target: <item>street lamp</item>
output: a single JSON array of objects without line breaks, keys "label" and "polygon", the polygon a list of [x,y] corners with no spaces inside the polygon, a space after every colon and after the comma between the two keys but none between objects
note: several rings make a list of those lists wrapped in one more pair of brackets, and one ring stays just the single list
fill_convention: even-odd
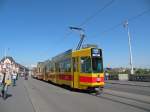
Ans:
[{"label": "street lamp", "polygon": [[133,60],[132,55],[132,51],[131,42],[131,38],[128,24],[128,23],[127,19],[124,23],[124,27],[127,29],[128,37],[129,48],[130,58],[130,62],[131,70],[131,74],[134,74],[133,66],[133,62],[132,58]]},{"label": "street lamp", "polygon": [[9,51],[11,49],[9,48],[6,49],[5,47],[4,54],[5,60],[7,56],[7,51]]}]

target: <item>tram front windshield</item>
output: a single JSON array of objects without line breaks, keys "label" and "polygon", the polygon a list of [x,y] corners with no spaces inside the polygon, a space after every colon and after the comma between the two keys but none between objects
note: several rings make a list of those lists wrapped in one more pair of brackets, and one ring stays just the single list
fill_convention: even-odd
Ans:
[{"label": "tram front windshield", "polygon": [[81,72],[84,73],[93,73],[91,72],[96,73],[102,73],[103,71],[102,59],[99,57],[92,57],[94,58],[86,57],[82,57],[81,60]]},{"label": "tram front windshield", "polygon": [[103,72],[103,68],[102,59],[98,57],[93,57],[92,60],[92,69],[93,73],[102,73]]}]

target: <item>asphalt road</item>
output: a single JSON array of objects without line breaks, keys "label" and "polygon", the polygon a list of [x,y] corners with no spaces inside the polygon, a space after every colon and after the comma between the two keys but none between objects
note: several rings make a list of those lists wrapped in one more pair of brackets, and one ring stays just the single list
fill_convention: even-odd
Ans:
[{"label": "asphalt road", "polygon": [[133,92],[129,93],[128,92],[120,91],[113,90],[109,88],[104,89],[104,93],[99,96],[95,96],[91,94],[84,93],[71,91],[60,87],[55,86],[45,82],[34,79],[30,79],[26,81],[20,78],[18,82],[17,80],[17,86],[15,87],[9,87],[9,94],[12,94],[4,101],[1,97],[0,100],[0,112],[150,112],[150,100],[149,96],[145,95],[138,94],[138,93],[134,94]]},{"label": "asphalt road", "polygon": [[135,86],[128,85],[116,84],[112,84],[106,83],[105,86],[105,88],[117,91],[119,91],[131,93],[143,95],[146,95],[150,97],[150,87]]},{"label": "asphalt road", "polygon": [[32,105],[31,104],[30,97],[29,99],[28,94],[23,84],[23,79],[22,81],[21,79],[17,81],[17,86],[14,87],[10,86],[9,87],[8,91],[9,97],[4,101],[0,96],[0,112],[35,112]]}]

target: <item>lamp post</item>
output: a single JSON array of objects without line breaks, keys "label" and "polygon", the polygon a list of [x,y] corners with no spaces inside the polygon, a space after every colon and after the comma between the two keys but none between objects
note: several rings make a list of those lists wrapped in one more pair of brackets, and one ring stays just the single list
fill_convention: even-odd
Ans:
[{"label": "lamp post", "polygon": [[127,19],[124,23],[124,27],[127,29],[128,37],[129,50],[130,56],[130,62],[131,70],[131,74],[134,74],[133,65],[133,61],[132,52],[131,41],[131,37],[128,24],[128,23]]},{"label": "lamp post", "polygon": [[4,55],[5,59],[6,59],[8,52],[10,49],[11,48],[5,48],[4,51]]}]

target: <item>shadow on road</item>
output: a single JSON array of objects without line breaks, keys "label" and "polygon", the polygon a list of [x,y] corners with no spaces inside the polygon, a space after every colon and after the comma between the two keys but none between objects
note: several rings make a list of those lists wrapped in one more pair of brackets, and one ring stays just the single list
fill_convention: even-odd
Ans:
[{"label": "shadow on road", "polygon": [[[2,99],[6,100],[10,97],[12,97],[12,94],[7,94],[5,98]],[[1,95],[0,97],[2,97]]]},{"label": "shadow on road", "polygon": [[69,86],[65,85],[61,85],[54,83],[50,81],[46,81],[37,79],[35,79],[49,84],[51,84],[55,86],[59,87],[63,89],[68,90],[72,92],[76,92],[83,93],[90,94],[94,93],[93,94],[97,92],[93,90],[92,91],[86,90],[82,90],[74,88],[72,88]]}]

